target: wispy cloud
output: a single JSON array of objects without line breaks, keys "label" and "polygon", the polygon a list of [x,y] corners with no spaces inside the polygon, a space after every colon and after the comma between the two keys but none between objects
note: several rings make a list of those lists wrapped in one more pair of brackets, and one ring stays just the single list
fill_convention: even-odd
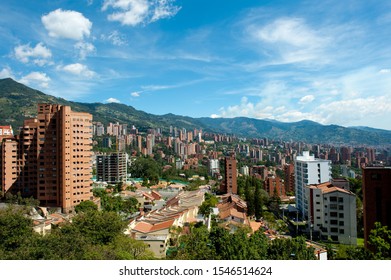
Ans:
[{"label": "wispy cloud", "polygon": [[261,24],[256,22],[252,23],[247,27],[247,31],[254,40],[259,42],[258,47],[268,56],[274,61],[282,64],[297,63],[303,63],[316,60],[317,63],[321,63],[326,58],[322,57],[329,43],[329,39],[326,34],[322,34],[322,30],[317,30],[310,27],[303,18],[293,18],[286,17],[282,18],[279,18],[265,24]]},{"label": "wispy cloud", "polygon": [[105,0],[102,7],[102,11],[106,11],[110,8],[115,11],[108,15],[108,19],[111,21],[118,21],[123,25],[136,26],[142,24],[148,24],[161,19],[168,18],[172,17],[176,15],[180,9],[180,7],[175,5],[175,0]]},{"label": "wispy cloud", "polygon": [[122,46],[127,45],[127,42],[124,35],[119,32],[120,31],[115,30],[113,31],[106,35],[107,34],[102,34],[101,37],[102,40],[111,42],[113,45],[118,46]]},{"label": "wispy cloud", "polygon": [[132,92],[130,95],[133,97],[139,97],[142,92],[143,91],[134,91],[136,92]]},{"label": "wispy cloud", "polygon": [[90,43],[86,42],[79,42],[74,45],[75,50],[78,52],[79,59],[84,60],[88,55],[93,54],[96,52],[96,49],[94,45]]},{"label": "wispy cloud", "polygon": [[302,104],[306,104],[312,102],[314,99],[315,101],[315,96],[311,95],[305,95],[307,96],[303,96],[300,100],[299,103]]}]

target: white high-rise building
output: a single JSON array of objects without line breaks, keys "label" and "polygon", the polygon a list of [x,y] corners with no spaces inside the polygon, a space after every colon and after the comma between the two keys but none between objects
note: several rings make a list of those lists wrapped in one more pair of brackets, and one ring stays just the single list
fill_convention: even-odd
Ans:
[{"label": "white high-rise building", "polygon": [[247,166],[242,166],[240,169],[240,173],[245,176],[248,176],[249,174],[249,167]]},{"label": "white high-rise building", "polygon": [[331,181],[331,161],[327,160],[319,159],[315,158],[314,156],[309,154],[309,151],[303,151],[303,155],[295,157],[295,180],[296,202],[296,206],[303,218],[308,218],[308,203],[305,197],[305,187],[309,185],[325,183]]},{"label": "white high-rise building", "polygon": [[210,159],[209,162],[209,172],[211,176],[215,176],[213,175],[220,173],[219,164],[219,160],[217,159]]}]

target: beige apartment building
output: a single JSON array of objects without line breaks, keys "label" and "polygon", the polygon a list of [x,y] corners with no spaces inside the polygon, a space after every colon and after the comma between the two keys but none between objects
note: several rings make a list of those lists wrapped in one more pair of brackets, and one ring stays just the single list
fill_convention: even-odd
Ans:
[{"label": "beige apartment building", "polygon": [[82,201],[92,199],[92,115],[87,113],[73,112],[70,107],[56,104],[38,104],[38,111],[37,118],[25,120],[19,135],[11,139],[2,140],[1,151],[1,179],[3,191],[15,193],[19,192],[24,196],[32,196],[38,199],[42,206],[53,207],[61,207],[64,213],[73,212],[74,207]]}]

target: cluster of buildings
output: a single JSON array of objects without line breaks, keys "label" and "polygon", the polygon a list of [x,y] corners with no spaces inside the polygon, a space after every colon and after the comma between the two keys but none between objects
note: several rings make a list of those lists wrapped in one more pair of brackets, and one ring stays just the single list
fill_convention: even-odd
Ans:
[{"label": "cluster of buildings", "polygon": [[[389,206],[391,202],[391,168],[378,167],[391,164],[390,150],[380,148],[321,145],[311,145],[300,142],[271,141],[265,138],[242,141],[235,136],[205,133],[197,129],[189,130],[172,127],[163,135],[162,129],[153,129],[140,133],[136,127],[117,123],[110,123],[106,126],[98,122],[92,122],[92,114],[73,112],[69,106],[38,103],[37,118],[26,119],[17,136],[11,126],[0,126],[0,184],[2,193],[20,193],[24,196],[32,196],[40,201],[41,206],[60,209],[64,213],[72,213],[76,205],[85,200],[93,200],[92,189],[92,176],[93,158],[96,163],[96,181],[112,184],[126,181],[128,158],[125,147],[130,146],[136,154],[151,156],[158,151],[164,157],[163,152],[154,150],[156,143],[163,143],[176,154],[166,159],[178,169],[197,169],[200,164],[207,166],[210,177],[221,180],[220,192],[228,195],[220,197],[218,216],[225,222],[247,224],[246,205],[238,196],[237,176],[254,176],[263,181],[264,189],[272,196],[277,196],[283,199],[294,194],[298,216],[307,226],[308,233],[313,237],[328,239],[345,244],[357,244],[356,196],[350,189],[347,180],[332,179],[331,164],[341,164],[341,176],[355,178],[355,174],[351,167],[362,168],[365,243],[376,220],[391,227]],[[146,242],[159,254],[165,253],[171,236],[170,228],[183,226],[198,219],[197,212],[203,200],[202,190],[192,193],[182,193],[164,203],[164,207],[160,209],[151,208],[131,223],[128,230],[130,235]],[[93,135],[102,137],[102,146],[110,148],[115,144],[115,151],[92,155]],[[144,200],[153,204],[161,200],[158,193],[143,194]],[[217,151],[216,145],[220,143],[225,143],[231,148],[230,153]],[[246,164],[238,163],[238,157],[246,160]],[[269,162],[267,166],[260,163]]]}]

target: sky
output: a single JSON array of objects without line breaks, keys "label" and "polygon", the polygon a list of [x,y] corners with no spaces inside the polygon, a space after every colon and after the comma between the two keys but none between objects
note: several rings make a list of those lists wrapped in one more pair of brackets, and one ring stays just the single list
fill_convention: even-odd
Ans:
[{"label": "sky", "polygon": [[48,94],[79,102],[119,102],[149,113],[160,115],[170,113],[193,117],[247,117],[292,122],[306,119],[325,124],[335,124],[345,126],[365,126],[391,130],[391,2],[374,0],[324,0],[320,1],[236,0],[82,0],[75,1],[54,0],[1,0],[0,8],[0,78],[10,78]]}]

